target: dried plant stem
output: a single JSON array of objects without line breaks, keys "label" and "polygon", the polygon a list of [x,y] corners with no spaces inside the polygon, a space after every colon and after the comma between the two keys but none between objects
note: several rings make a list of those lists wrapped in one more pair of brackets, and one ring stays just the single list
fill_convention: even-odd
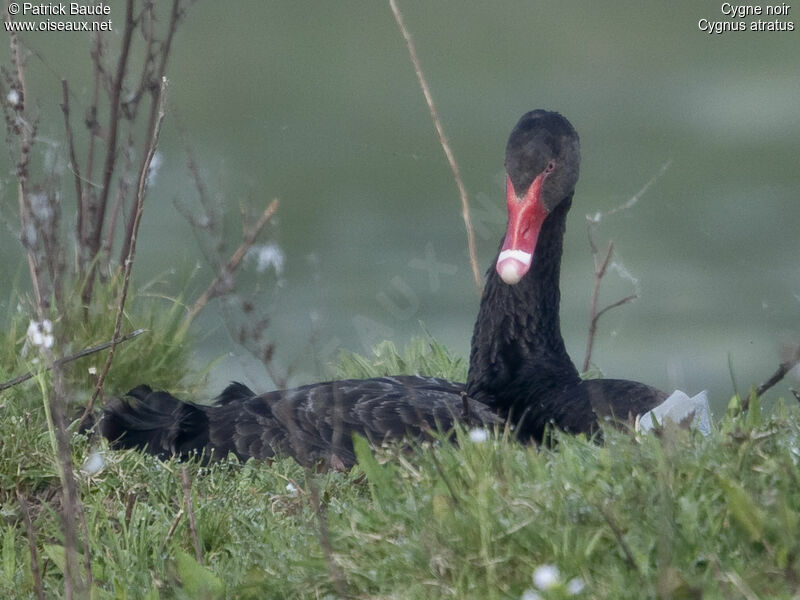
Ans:
[{"label": "dried plant stem", "polygon": [[[84,212],[81,208],[81,200],[83,196],[83,185],[80,172],[80,167],[77,160],[73,132],[70,120],[69,89],[67,80],[62,80],[62,92],[63,102],[61,106],[65,122],[65,131],[69,153],[70,167],[72,171],[76,190],[76,202],[78,203],[77,218],[77,232],[83,231],[84,226],[83,222]],[[80,236],[76,239],[80,240]]]},{"label": "dried plant stem", "polygon": [[[14,68],[15,78],[14,84],[19,97],[14,110],[18,117],[18,121],[16,134],[19,140],[19,155],[16,169],[18,200],[21,231],[25,237],[31,217],[27,196],[27,184],[29,173],[29,163],[32,147],[34,142],[33,129],[27,113],[27,90],[23,58],[18,37],[13,28],[9,28],[9,38],[12,64]],[[44,306],[45,301],[39,279],[39,270],[36,257],[32,248],[25,244],[27,261],[34,295],[35,304],[38,308]],[[12,18],[8,8],[9,4],[6,0],[4,4],[4,21],[10,25]],[[44,316],[39,314],[40,320]]]},{"label": "dried plant stem", "polygon": [[31,564],[31,573],[33,580],[35,594],[38,600],[45,600],[45,597],[35,535],[33,524],[28,507],[27,501],[17,488],[16,495],[26,528]]},{"label": "dried plant stem", "polygon": [[593,238],[593,227],[594,223],[590,223],[588,229],[589,242],[594,260],[594,281],[590,312],[590,322],[588,334],[586,351],[582,368],[584,372],[589,369],[598,322],[601,316],[612,309],[630,302],[638,298],[636,293],[611,303],[598,311],[599,292],[602,281],[607,272],[614,248],[613,241],[609,243],[605,256],[601,261],[599,257],[599,252]]},{"label": "dried plant stem", "polygon": [[319,490],[314,480],[313,475],[310,469],[306,468],[306,485],[309,491],[308,495],[311,506],[317,519],[319,540],[325,559],[331,581],[338,596],[342,598],[350,598],[353,596],[348,593],[345,579],[338,564],[335,562],[333,549],[330,537],[325,508],[321,503]]},{"label": "dried plant stem", "polygon": [[398,26],[405,40],[413,66],[430,113],[437,135],[454,177],[461,201],[462,213],[466,231],[471,268],[475,284],[480,296],[483,286],[477,259],[474,230],[471,220],[470,206],[466,190],[459,172],[458,166],[453,153],[445,135],[444,130],[433,100],[431,92],[421,67],[412,38],[404,22],[402,15],[395,0],[388,0]]},{"label": "dried plant stem", "polygon": [[129,244],[129,251],[123,266],[123,285],[118,304],[113,337],[108,356],[103,369],[100,374],[94,393],[87,407],[87,411],[91,411],[94,402],[102,391],[104,382],[111,365],[120,333],[125,304],[130,283],[131,272],[135,256],[137,235],[143,209],[148,171],[157,147],[161,128],[165,114],[167,82],[166,78],[162,78],[160,88],[158,103],[159,107],[158,118],[150,140],[148,151],[143,162],[139,174],[136,201],[137,210]]},{"label": "dried plant stem", "polygon": [[275,198],[265,210],[262,215],[253,227],[243,232],[243,240],[238,248],[231,256],[227,263],[220,268],[215,278],[197,300],[184,318],[180,330],[181,334],[185,333],[193,320],[209,301],[221,294],[223,285],[239,267],[247,252],[251,248],[261,231],[271,219],[279,205],[279,201]]},{"label": "dried plant stem", "polygon": [[[111,346],[114,341],[110,341],[101,344],[86,348],[69,356],[57,359],[51,364],[46,367],[43,371],[49,371],[55,367],[64,365],[79,359],[101,351]],[[0,384],[0,392],[28,380],[32,378],[37,373],[29,372]],[[115,342],[118,344],[123,343],[136,337],[145,332],[145,329],[138,329],[120,338]]]},{"label": "dried plant stem", "polygon": [[[52,386],[50,392],[46,389],[44,379],[39,379],[41,390],[44,396],[44,406],[62,488],[62,504],[60,508],[65,554],[64,577],[64,598],[71,600],[76,592],[80,595],[88,588],[80,573],[76,560],[78,549],[78,536],[74,517],[82,510],[73,471],[70,441],[66,429],[66,418],[64,410],[65,389],[61,369],[57,366],[53,370]],[[55,362],[49,350],[43,348],[43,354],[51,363]],[[83,550],[88,553],[90,544],[86,538]],[[87,578],[91,578],[90,570],[86,572]],[[87,557],[85,564],[90,565]]]},{"label": "dried plant stem", "polygon": [[641,575],[641,570],[637,563],[631,550],[624,537],[624,534],[608,510],[602,504],[598,504],[597,508],[612,531],[629,564]]},{"label": "dried plant stem", "polygon": [[[778,383],[796,366],[800,363],[800,345],[794,345],[788,348],[788,353],[774,373],[765,381],[754,390],[755,398],[761,397],[767,391]],[[741,399],[742,410],[748,410],[751,398],[748,396]],[[800,395],[794,390],[790,388],[790,392],[800,401]]]},{"label": "dried plant stem", "polygon": [[[117,158],[117,141],[120,119],[120,99],[124,81],[133,34],[136,24],[133,14],[134,0],[127,0],[120,54],[117,64],[117,69],[112,84],[109,113],[106,154],[101,185],[98,198],[91,198],[91,202],[87,204],[86,226],[89,231],[86,236],[92,261],[82,294],[82,300],[85,306],[89,305],[92,296],[94,280],[97,272],[98,262],[96,258],[100,248],[103,225],[105,220],[105,213],[111,186],[111,182]],[[101,388],[97,387],[93,398],[97,396]]]},{"label": "dried plant stem", "polygon": [[[162,43],[158,44],[159,48],[160,61],[154,73],[154,80],[161,82],[166,75],[166,68],[171,49],[172,42],[179,22],[184,13],[181,7],[181,0],[172,0],[170,19],[166,38]],[[122,244],[120,255],[120,262],[124,261],[128,254],[135,218],[135,206],[132,206]],[[151,139],[158,124],[160,110],[158,102],[154,101],[151,106],[147,127],[146,144],[148,144],[147,140]],[[142,93],[147,89],[145,85],[146,81],[143,73],[142,82],[138,94]],[[152,36],[148,42],[148,52],[152,46]]]},{"label": "dried plant stem", "polygon": [[591,302],[589,331],[587,338],[587,346],[582,368],[584,372],[589,369],[598,322],[600,317],[610,310],[628,303],[638,298],[638,294],[633,294],[612,303],[598,311],[599,288],[607,271],[613,252],[613,241],[609,243],[605,256],[601,262],[599,258],[599,251],[594,240],[594,229],[603,217],[612,215],[618,212],[632,208],[658,179],[664,175],[672,163],[671,159],[665,162],[656,174],[651,177],[639,191],[622,204],[604,213],[598,213],[593,216],[587,216],[588,224],[587,229],[588,239],[594,262],[594,283]]},{"label": "dried plant stem", "polygon": [[199,564],[203,564],[203,558],[196,525],[191,491],[192,483],[186,467],[182,465],[181,469],[182,487],[184,495],[186,510],[188,515],[189,527],[195,553],[195,557]]},{"label": "dried plant stem", "polygon": [[166,547],[174,535],[177,528],[184,513],[184,508],[180,508],[174,519],[166,536],[163,543],[163,547]]}]

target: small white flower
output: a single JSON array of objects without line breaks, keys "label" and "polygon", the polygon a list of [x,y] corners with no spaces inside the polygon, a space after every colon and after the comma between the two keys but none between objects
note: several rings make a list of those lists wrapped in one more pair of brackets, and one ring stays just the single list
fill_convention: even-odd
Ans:
[{"label": "small white flower", "polygon": [[88,368],[88,373],[91,375],[96,376],[97,374],[97,368],[96,366],[92,366]]},{"label": "small white flower", "polygon": [[566,588],[567,592],[571,595],[577,595],[581,593],[585,588],[585,584],[582,578],[578,577],[573,578],[567,583]]},{"label": "small white flower", "polygon": [[19,93],[16,89],[11,89],[7,95],[7,101],[11,107],[16,108],[20,103],[21,98]]},{"label": "small white flower", "polygon": [[482,428],[475,428],[469,431],[469,436],[470,440],[474,443],[482,443],[488,440],[489,434],[487,430]]},{"label": "small white flower", "polygon": [[287,483],[286,487],[286,491],[290,494],[292,495],[296,495],[298,494],[298,490],[296,486],[290,482],[291,483]]},{"label": "small white flower", "polygon": [[247,257],[256,260],[256,268],[257,272],[261,273],[272,267],[278,277],[281,275],[284,267],[285,257],[283,251],[276,243],[271,242],[263,245],[254,246],[247,252]]},{"label": "small white flower", "polygon": [[546,590],[557,586],[560,582],[560,574],[558,568],[554,565],[545,564],[538,567],[534,572],[532,577],[535,587],[541,590]]},{"label": "small white flower", "polygon": [[26,333],[29,343],[34,346],[47,349],[52,348],[54,342],[54,338],[52,334],[52,322],[45,318],[41,323],[37,321],[31,321]]}]

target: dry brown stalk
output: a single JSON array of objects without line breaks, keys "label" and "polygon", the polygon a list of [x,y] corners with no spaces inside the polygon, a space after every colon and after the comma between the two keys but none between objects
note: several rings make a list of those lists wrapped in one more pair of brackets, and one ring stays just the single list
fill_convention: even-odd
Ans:
[{"label": "dry brown stalk", "polygon": [[182,465],[181,470],[182,487],[184,495],[186,510],[188,516],[190,533],[192,540],[195,553],[195,557],[199,564],[203,564],[203,558],[196,525],[191,491],[192,483],[186,467]]},{"label": "dry brown stalk", "polygon": [[143,209],[148,171],[157,147],[161,128],[165,114],[167,80],[164,77],[161,81],[158,103],[159,108],[157,121],[149,144],[149,148],[141,167],[138,180],[136,203],[137,209],[129,243],[129,251],[123,266],[123,286],[120,294],[115,323],[114,333],[108,356],[103,369],[100,374],[94,393],[87,407],[87,411],[91,411],[93,404],[102,391],[105,378],[111,366],[120,332],[126,299],[130,283],[131,272],[135,256],[137,235]]},{"label": "dry brown stalk", "polygon": [[587,230],[588,240],[593,258],[594,266],[594,281],[590,312],[590,322],[588,334],[586,351],[581,371],[587,371],[591,363],[591,357],[599,318],[604,314],[612,309],[628,303],[638,298],[638,294],[633,294],[618,300],[598,310],[599,288],[607,272],[614,249],[613,241],[609,243],[604,258],[600,260],[598,248],[594,240],[594,229],[603,217],[612,215],[618,212],[632,208],[658,179],[663,176],[672,163],[671,159],[665,162],[657,173],[635,194],[622,204],[604,213],[598,213],[594,216],[587,216],[588,223]]},{"label": "dry brown stalk", "polygon": [[586,351],[582,368],[584,372],[589,369],[598,322],[601,316],[610,310],[628,303],[638,298],[636,293],[611,303],[598,311],[598,303],[600,286],[606,274],[614,248],[613,241],[609,243],[604,259],[600,261],[599,252],[593,238],[593,230],[594,222],[590,222],[588,229],[589,242],[594,262],[594,281],[590,312],[590,322],[588,334]]},{"label": "dry brown stalk", "polygon": [[439,140],[451,169],[460,197],[462,209],[462,217],[464,221],[467,237],[470,263],[474,280],[479,296],[482,292],[483,285],[478,262],[469,202],[467,192],[460,175],[459,168],[447,139],[440,119],[433,100],[431,92],[421,67],[412,38],[404,22],[403,17],[395,0],[388,0],[398,26],[405,40],[415,72],[429,110]]},{"label": "dry brown stalk", "polygon": [[223,283],[230,280],[233,273],[237,270],[248,251],[255,242],[259,234],[275,213],[279,205],[279,201],[275,198],[267,207],[259,219],[253,227],[244,231],[242,243],[231,256],[227,263],[220,268],[215,278],[197,300],[184,318],[180,330],[182,334],[186,331],[194,319],[210,300],[224,293]]},{"label": "dry brown stalk", "polygon": [[[120,99],[125,77],[133,34],[136,24],[133,14],[134,0],[127,0],[120,54],[118,59],[116,73],[113,79],[109,111],[106,154],[101,185],[98,197],[93,194],[88,199],[85,218],[89,256],[93,259],[98,256],[105,217],[105,213],[117,156],[117,138],[120,121]],[[85,306],[89,305],[92,295],[98,264],[96,260],[92,260],[82,295],[82,300]],[[99,393],[99,388],[95,393]]]},{"label": "dry brown stalk", "polygon": [[306,468],[306,486],[309,491],[308,495],[311,506],[317,519],[319,540],[325,559],[331,581],[335,590],[339,597],[344,598],[351,598],[352,596],[348,591],[346,585],[346,581],[339,566],[335,561],[333,547],[330,538],[325,506],[321,503],[319,490],[310,468]]},{"label": "dry brown stalk", "polygon": [[30,564],[35,593],[38,600],[45,600],[44,589],[42,579],[34,528],[27,502],[17,488],[16,495],[21,511],[26,529],[31,563]]}]

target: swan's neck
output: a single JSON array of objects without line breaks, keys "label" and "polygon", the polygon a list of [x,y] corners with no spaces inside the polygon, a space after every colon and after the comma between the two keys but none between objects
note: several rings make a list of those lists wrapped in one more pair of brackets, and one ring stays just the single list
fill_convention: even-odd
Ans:
[{"label": "swan's neck", "polygon": [[566,351],[560,328],[559,313],[560,298],[559,283],[561,257],[566,218],[571,202],[571,196],[558,204],[542,225],[531,268],[517,285],[507,285],[498,276],[493,263],[489,271],[473,335],[467,386],[468,393],[474,398],[495,406],[501,411],[524,399],[507,396],[519,394],[519,389],[546,390],[578,382],[578,374]]}]

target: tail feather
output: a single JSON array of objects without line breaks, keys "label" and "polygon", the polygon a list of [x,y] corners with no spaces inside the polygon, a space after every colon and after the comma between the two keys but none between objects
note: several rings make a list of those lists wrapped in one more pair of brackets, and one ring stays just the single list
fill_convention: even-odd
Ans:
[{"label": "tail feather", "polygon": [[105,407],[99,427],[100,433],[110,441],[114,448],[133,448],[144,450],[161,458],[167,458],[173,455],[185,458],[194,453],[209,452],[209,423],[206,407],[182,401],[163,391],[153,391],[148,385],[140,385],[129,392],[126,398],[116,398]]}]

